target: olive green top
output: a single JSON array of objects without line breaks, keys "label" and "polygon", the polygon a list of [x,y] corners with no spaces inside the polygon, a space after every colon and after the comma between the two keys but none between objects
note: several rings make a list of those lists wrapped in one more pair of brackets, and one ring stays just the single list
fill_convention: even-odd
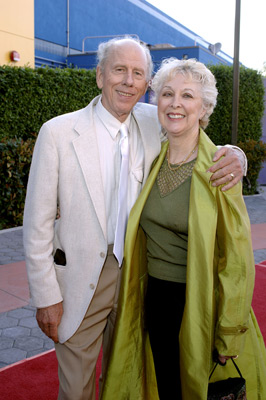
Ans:
[{"label": "olive green top", "polygon": [[179,168],[175,170],[170,170],[166,159],[165,159],[145,205],[141,216],[140,223],[147,237],[147,247],[148,269],[149,274],[154,277],[159,279],[183,283],[187,282],[186,281],[187,249],[188,237],[188,219],[190,188],[192,172],[196,159],[184,164]]}]

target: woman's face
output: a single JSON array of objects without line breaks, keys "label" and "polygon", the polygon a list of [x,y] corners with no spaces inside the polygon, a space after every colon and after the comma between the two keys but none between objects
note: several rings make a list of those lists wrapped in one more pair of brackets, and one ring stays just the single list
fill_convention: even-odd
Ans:
[{"label": "woman's face", "polygon": [[188,135],[191,133],[197,134],[199,129],[199,121],[204,115],[206,111],[203,106],[200,83],[194,81],[188,77],[186,77],[181,74],[177,74],[172,80],[165,82],[159,94],[158,101],[158,117],[163,128],[167,131],[169,135],[175,136]]}]

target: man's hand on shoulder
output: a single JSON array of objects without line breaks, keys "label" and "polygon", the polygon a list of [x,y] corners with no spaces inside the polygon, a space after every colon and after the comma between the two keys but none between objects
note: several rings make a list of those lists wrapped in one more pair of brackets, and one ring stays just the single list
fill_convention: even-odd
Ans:
[{"label": "man's hand on shoulder", "polygon": [[63,302],[62,302],[43,308],[39,308],[37,309],[36,318],[39,326],[42,331],[50,338],[56,343],[58,343],[58,327],[61,321],[61,320],[63,313]]},{"label": "man's hand on shoulder", "polygon": [[212,172],[210,180],[212,182],[212,186],[217,186],[224,185],[221,190],[226,191],[230,189],[240,181],[243,177],[246,172],[245,169],[246,162],[244,153],[239,150],[235,148],[229,147],[222,147],[215,153],[213,161],[219,161],[209,168],[207,172]]}]

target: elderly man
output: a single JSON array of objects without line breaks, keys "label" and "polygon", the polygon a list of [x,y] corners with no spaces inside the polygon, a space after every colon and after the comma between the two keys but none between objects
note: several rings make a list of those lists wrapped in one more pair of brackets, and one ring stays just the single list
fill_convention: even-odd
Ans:
[{"label": "elderly man", "polygon": [[[115,319],[123,254],[123,243],[126,220],[119,222],[121,208],[126,207],[123,212],[127,217],[149,173],[151,163],[160,152],[161,140],[156,107],[138,102],[145,92],[151,77],[152,65],[150,53],[146,47],[131,37],[102,43],[98,49],[97,83],[103,94],[97,97],[84,109],[52,119],[41,127],[34,151],[27,192],[24,217],[24,247],[32,302],[37,308],[37,322],[46,335],[54,340],[59,366],[59,399],[86,400],[95,398],[95,367],[104,336],[103,353],[103,373],[108,355],[109,344]],[[225,189],[230,188],[241,179],[243,175],[241,163],[232,149],[222,147],[216,155],[216,160],[225,155],[212,169],[214,186],[228,182]],[[120,173],[120,149],[127,162],[123,184],[119,185]],[[121,201],[120,188],[127,188]],[[55,222],[58,206],[60,210],[60,219]],[[128,143],[125,150],[123,143]],[[239,151],[239,158],[244,158]]]}]

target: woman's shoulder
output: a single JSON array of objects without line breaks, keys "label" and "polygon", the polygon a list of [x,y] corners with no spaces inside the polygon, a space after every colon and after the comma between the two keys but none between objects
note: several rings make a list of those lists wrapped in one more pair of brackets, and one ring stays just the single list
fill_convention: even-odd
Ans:
[{"label": "woman's shoulder", "polygon": [[208,154],[212,153],[212,154],[216,152],[218,149],[217,147],[205,132],[202,128],[201,130],[200,128],[199,150],[201,148],[205,149],[208,153]]}]

